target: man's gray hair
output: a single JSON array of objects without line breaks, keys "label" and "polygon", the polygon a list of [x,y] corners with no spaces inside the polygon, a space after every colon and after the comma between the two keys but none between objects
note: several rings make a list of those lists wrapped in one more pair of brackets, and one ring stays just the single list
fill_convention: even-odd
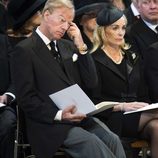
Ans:
[{"label": "man's gray hair", "polygon": [[54,9],[62,7],[66,7],[70,9],[74,9],[74,5],[72,0],[47,0],[47,1],[44,7],[43,11],[44,13],[47,9],[48,10],[52,12]]}]

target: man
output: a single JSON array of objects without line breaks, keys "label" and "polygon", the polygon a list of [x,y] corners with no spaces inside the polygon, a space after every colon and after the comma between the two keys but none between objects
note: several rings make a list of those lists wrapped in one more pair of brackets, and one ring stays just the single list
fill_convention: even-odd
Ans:
[{"label": "man", "polygon": [[[96,72],[92,58],[87,52],[86,46],[83,41],[80,32],[75,24],[72,22],[74,17],[74,7],[71,0],[48,0],[45,5],[42,16],[41,24],[31,36],[16,46],[11,60],[12,72],[15,85],[18,103],[20,107],[25,113],[26,123],[29,141],[35,154],[39,158],[51,158],[62,144],[66,152],[70,154],[74,158],[84,158],[88,157],[95,158],[124,158],[125,156],[122,146],[118,137],[114,134],[104,125],[97,119],[87,117],[83,114],[75,113],[76,109],[74,105],[70,105],[63,111],[59,110],[49,97],[49,95],[76,83],[85,89],[95,86],[97,79]],[[66,31],[74,43],[74,44],[69,41],[62,39]],[[78,60],[73,60],[74,54],[78,54]]]},{"label": "man", "polygon": [[137,8],[140,14],[140,20],[139,20],[131,26],[131,28],[129,32],[128,33],[129,38],[130,36],[130,41],[131,41],[134,47],[135,52],[136,51],[142,55],[142,57],[144,57],[144,53],[148,46],[157,41],[158,41],[158,36],[157,32],[156,27],[158,24],[158,0],[137,0]]},{"label": "man", "polygon": [[13,158],[14,150],[14,140],[16,124],[16,120],[15,107],[13,106],[13,102],[15,98],[13,85],[11,83],[10,78],[9,59],[8,50],[9,46],[7,38],[5,35],[0,34],[0,49],[1,47],[0,54],[0,73],[1,71],[0,80],[0,106],[1,104],[0,111],[0,158]]},{"label": "man", "polygon": [[149,92],[150,98],[153,103],[157,103],[158,101],[158,61],[157,63],[158,57],[158,42],[157,42],[153,44],[147,49],[147,50],[145,54],[145,75],[149,89]]}]

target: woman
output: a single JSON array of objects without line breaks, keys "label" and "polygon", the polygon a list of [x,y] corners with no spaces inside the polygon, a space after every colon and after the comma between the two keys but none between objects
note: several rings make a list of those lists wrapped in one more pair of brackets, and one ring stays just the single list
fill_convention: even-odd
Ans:
[{"label": "woman", "polygon": [[126,111],[134,110],[149,105],[144,102],[149,102],[148,97],[148,92],[144,80],[142,72],[142,64],[139,57],[136,53],[129,51],[130,45],[126,44],[124,38],[127,21],[122,11],[114,7],[109,7],[99,13],[97,17],[97,23],[98,25],[94,33],[94,46],[92,50],[97,69],[99,79],[98,86],[94,90],[91,95],[92,100],[96,103],[103,101],[116,101],[121,103],[112,108],[98,115],[98,117],[104,122],[115,132],[122,137],[136,137],[143,136],[146,138],[150,138],[151,142],[151,146],[152,154],[153,158],[158,158],[158,132],[157,134],[158,126],[158,115],[156,111],[150,111],[139,113],[135,113],[126,115],[122,114]]},{"label": "woman", "polygon": [[8,12],[12,19],[12,28],[7,30],[8,37],[10,42],[13,47],[19,42],[25,39],[31,35],[33,31],[33,29],[40,25],[42,14],[41,13],[43,8],[46,1],[47,0],[33,0],[35,1],[29,0],[13,0],[8,3]]}]

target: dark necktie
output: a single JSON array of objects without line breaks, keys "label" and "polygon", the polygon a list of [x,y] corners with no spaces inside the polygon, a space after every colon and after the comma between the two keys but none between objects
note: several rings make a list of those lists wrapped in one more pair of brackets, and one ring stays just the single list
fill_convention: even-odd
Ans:
[{"label": "dark necktie", "polygon": [[61,59],[59,52],[55,49],[55,43],[52,41],[50,42],[51,52],[55,60],[57,60],[59,63]]}]

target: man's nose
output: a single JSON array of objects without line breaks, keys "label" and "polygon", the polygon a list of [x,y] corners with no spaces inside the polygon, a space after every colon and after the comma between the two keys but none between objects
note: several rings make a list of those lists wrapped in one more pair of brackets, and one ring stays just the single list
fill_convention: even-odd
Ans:
[{"label": "man's nose", "polygon": [[66,30],[69,28],[70,24],[68,22],[64,22],[62,26],[63,29]]}]

